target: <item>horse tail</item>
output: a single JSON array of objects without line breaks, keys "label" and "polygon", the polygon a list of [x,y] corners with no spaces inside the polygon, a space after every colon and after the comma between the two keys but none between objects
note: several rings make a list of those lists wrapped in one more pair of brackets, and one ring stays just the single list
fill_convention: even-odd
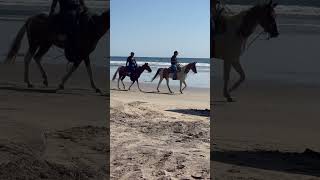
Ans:
[{"label": "horse tail", "polygon": [[3,62],[7,64],[10,63],[14,63],[16,57],[21,46],[21,43],[25,33],[26,33],[27,26],[28,20],[20,29],[13,42],[11,46],[5,61]]},{"label": "horse tail", "polygon": [[121,67],[118,67],[118,68],[114,74],[112,80],[113,81],[114,81],[117,75],[117,74],[119,71]]},{"label": "horse tail", "polygon": [[152,78],[151,82],[157,77],[162,69],[163,68],[159,68],[156,73],[154,77]]}]

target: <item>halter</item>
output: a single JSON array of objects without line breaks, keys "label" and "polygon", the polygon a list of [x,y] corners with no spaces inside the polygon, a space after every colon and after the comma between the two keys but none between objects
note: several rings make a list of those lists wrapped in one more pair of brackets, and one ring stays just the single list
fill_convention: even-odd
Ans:
[{"label": "halter", "polygon": [[[246,37],[243,37],[242,33],[239,33],[240,37],[241,38],[242,38],[244,42],[243,45],[241,54],[243,53],[250,48],[251,45],[257,40],[258,40],[258,39],[261,35],[267,33],[263,30],[255,36],[249,43],[247,46],[247,39],[250,37],[244,38]],[[270,36],[269,36],[264,40],[269,40],[270,38]]]}]

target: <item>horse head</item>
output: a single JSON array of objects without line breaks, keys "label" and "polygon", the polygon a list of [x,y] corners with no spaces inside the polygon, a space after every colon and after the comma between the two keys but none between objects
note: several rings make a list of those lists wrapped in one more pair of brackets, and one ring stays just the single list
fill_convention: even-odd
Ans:
[{"label": "horse head", "polygon": [[264,30],[264,31],[268,33],[271,38],[273,37],[277,37],[279,34],[275,18],[275,13],[274,9],[277,5],[278,4],[272,2],[272,0],[269,3],[265,4],[260,4],[253,7],[246,13],[243,19],[242,23],[240,27],[240,33],[243,37],[247,38],[252,33],[256,26],[256,25],[260,25]]},{"label": "horse head", "polygon": [[191,70],[190,69],[195,73],[197,73],[196,64],[198,62],[192,62],[194,63],[189,63],[186,67],[185,71],[183,72],[187,73]]},{"label": "horse head", "polygon": [[147,70],[148,72],[152,72],[152,71],[149,65],[147,64],[149,63],[146,63],[142,66],[143,70]]},{"label": "horse head", "polygon": [[261,27],[263,27],[264,31],[268,33],[270,36],[270,38],[277,37],[279,34],[275,18],[275,13],[274,9],[277,5],[277,3],[273,3],[273,2],[274,1],[270,0],[270,2],[266,4],[261,6],[261,10],[258,17],[258,22]]},{"label": "horse head", "polygon": [[103,24],[106,28],[105,32],[106,30],[107,32],[110,28],[110,10],[106,10],[108,11],[104,11],[101,15],[101,16],[104,21],[103,20],[104,23]]},{"label": "horse head", "polygon": [[106,10],[108,11],[105,11],[101,14],[100,15],[96,15],[96,14],[92,16],[92,22],[97,32],[96,33],[99,38],[103,36],[110,28],[110,10]]}]

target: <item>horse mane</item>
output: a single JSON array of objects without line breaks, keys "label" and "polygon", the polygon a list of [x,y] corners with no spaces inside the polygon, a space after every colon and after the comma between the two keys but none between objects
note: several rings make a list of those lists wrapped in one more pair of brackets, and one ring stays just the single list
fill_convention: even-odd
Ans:
[{"label": "horse mane", "polygon": [[261,6],[263,5],[257,5],[255,6],[254,6],[248,10],[244,12],[245,14],[242,20],[242,22],[239,28],[239,32],[240,36],[244,37],[245,38],[249,37],[253,32],[255,27],[257,24],[257,16],[261,11],[263,7]]},{"label": "horse mane", "polygon": [[194,63],[191,63],[187,64],[188,65],[181,67],[184,68],[185,68],[184,73],[188,73],[190,71],[191,67],[191,65]]}]

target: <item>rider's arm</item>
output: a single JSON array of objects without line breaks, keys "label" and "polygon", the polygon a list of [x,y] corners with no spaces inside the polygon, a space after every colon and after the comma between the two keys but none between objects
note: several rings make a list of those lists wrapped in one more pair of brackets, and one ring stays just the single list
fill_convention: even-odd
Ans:
[{"label": "rider's arm", "polygon": [[177,62],[176,58],[174,57],[171,58],[171,63],[176,64]]},{"label": "rider's arm", "polygon": [[128,59],[127,57],[126,66],[128,66],[129,61],[129,57]]},{"label": "rider's arm", "polygon": [[80,0],[80,4],[82,8],[86,11],[88,10],[87,6],[85,4],[84,0]]},{"label": "rider's arm", "polygon": [[84,0],[80,0],[80,5],[85,6]]},{"label": "rider's arm", "polygon": [[50,11],[49,16],[52,15],[55,11],[56,6],[58,2],[58,0],[53,0],[52,3]]}]

